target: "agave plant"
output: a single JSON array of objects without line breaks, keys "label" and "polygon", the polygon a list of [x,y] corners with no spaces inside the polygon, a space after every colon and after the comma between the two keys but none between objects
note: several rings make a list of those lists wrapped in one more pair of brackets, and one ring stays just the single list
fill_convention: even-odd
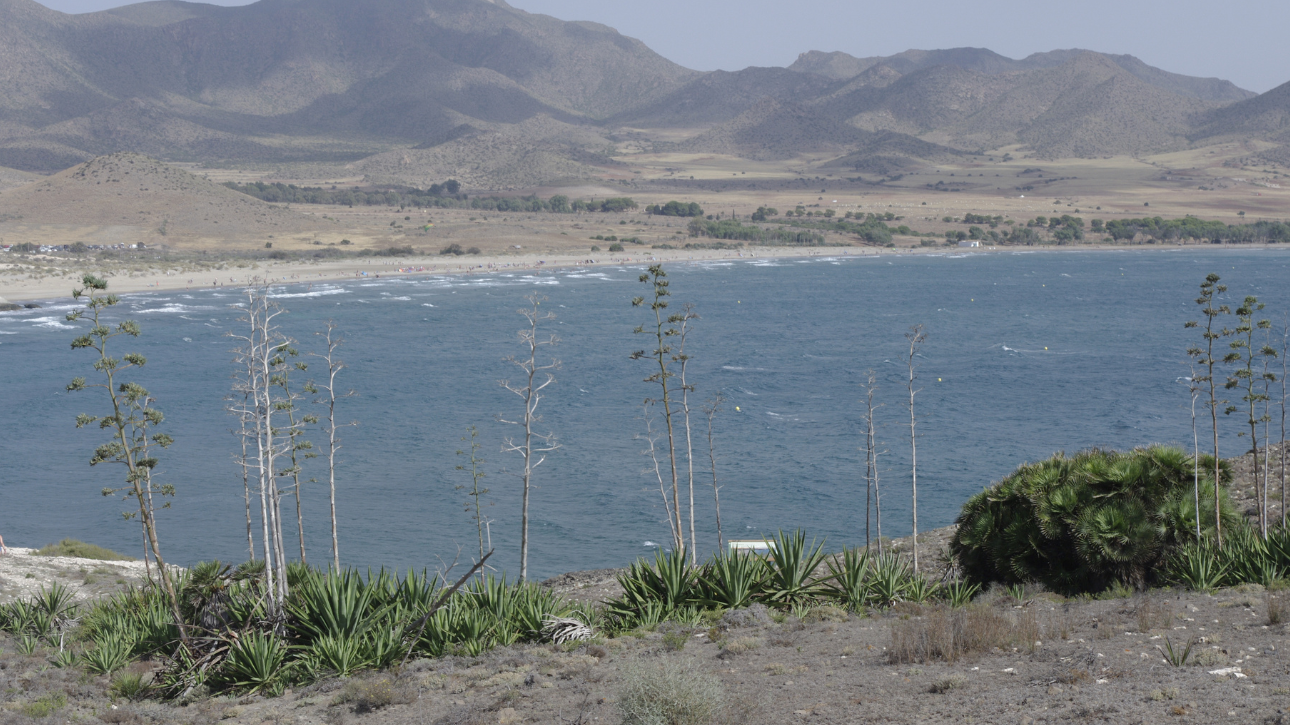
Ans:
[{"label": "agave plant", "polygon": [[835,558],[829,559],[827,563],[829,574],[826,592],[844,607],[853,611],[861,609],[868,603],[870,596],[869,590],[871,571],[871,562],[869,550],[858,547],[843,549],[840,562]]},{"label": "agave plant", "polygon": [[1283,575],[1274,548],[1249,525],[1245,524],[1230,529],[1222,548],[1217,551],[1226,568],[1225,584],[1234,585],[1247,582],[1268,586]]},{"label": "agave plant", "polygon": [[942,597],[954,608],[966,606],[981,590],[980,584],[969,582],[960,578],[945,585],[941,588]]},{"label": "agave plant", "polygon": [[304,651],[304,658],[312,669],[331,672],[340,677],[348,676],[366,667],[368,663],[365,644],[360,636],[346,633],[320,635]]},{"label": "agave plant", "polygon": [[612,616],[625,620],[634,618],[650,607],[661,607],[665,613],[696,600],[698,594],[695,584],[700,572],[689,565],[685,551],[679,549],[670,553],[656,552],[654,566],[641,559],[631,565],[628,571],[617,578],[624,591],[622,596],[606,603],[606,611]]},{"label": "agave plant", "polygon": [[534,641],[540,639],[544,621],[550,616],[563,616],[569,612],[569,607],[559,599],[552,590],[530,583],[521,583],[514,586],[511,613],[505,624],[514,631],[519,639]]},{"label": "agave plant", "polygon": [[75,666],[79,660],[79,656],[71,648],[59,650],[51,660],[51,664],[55,667],[61,669],[67,669]]},{"label": "agave plant", "polygon": [[224,679],[229,686],[252,693],[271,687],[280,676],[287,651],[285,643],[279,638],[271,633],[252,631],[236,639],[230,646],[228,656],[224,664]]},{"label": "agave plant", "polygon": [[804,531],[798,530],[789,535],[780,530],[774,542],[772,551],[763,557],[766,570],[766,582],[763,596],[768,602],[789,605],[813,598],[824,593],[828,577],[818,580],[813,578],[815,572],[828,557],[823,551],[823,542],[817,545],[814,540],[807,546]]},{"label": "agave plant", "polygon": [[906,598],[909,582],[912,577],[912,567],[906,559],[895,553],[887,552],[874,558],[868,588],[870,600],[873,605],[882,608],[886,608]]},{"label": "agave plant", "polygon": [[733,552],[722,556],[715,556],[705,567],[700,577],[702,602],[705,606],[734,609],[748,606],[763,590],[765,578],[765,567],[761,558],[749,553]]},{"label": "agave plant", "polygon": [[922,576],[914,576],[907,581],[905,589],[905,600],[919,604],[928,602],[940,595],[940,586]]},{"label": "agave plant", "polygon": [[404,642],[403,629],[392,621],[387,621],[370,629],[364,639],[365,657],[370,666],[379,669],[385,669],[396,665],[404,656],[406,649]]},{"label": "agave plant", "polygon": [[1176,550],[1168,561],[1167,568],[1169,578],[1193,590],[1209,592],[1221,586],[1227,574],[1227,564],[1221,561],[1217,551],[1202,543],[1195,543]]},{"label": "agave plant", "polygon": [[95,640],[95,646],[83,653],[82,660],[88,670],[94,674],[108,675],[124,667],[130,662],[135,643],[132,639],[119,635],[109,635]]},{"label": "agave plant", "polygon": [[347,570],[342,572],[331,572],[324,576],[307,579],[295,590],[287,604],[287,609],[291,617],[290,627],[302,642],[311,642],[326,636],[357,640],[374,621],[374,614],[371,610],[372,589],[366,586],[357,573]]}]

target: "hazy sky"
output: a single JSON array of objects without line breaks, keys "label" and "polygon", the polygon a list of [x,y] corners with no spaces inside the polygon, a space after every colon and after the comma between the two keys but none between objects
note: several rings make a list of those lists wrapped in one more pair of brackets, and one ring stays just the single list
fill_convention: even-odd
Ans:
[{"label": "hazy sky", "polygon": [[[518,8],[567,20],[593,20],[641,40],[658,53],[682,65],[699,70],[736,70],[750,65],[785,66],[806,50],[843,51],[857,56],[886,55],[912,48],[984,47],[1018,59],[1033,52],[1078,47],[1110,53],[1135,55],[1149,64],[1180,74],[1225,78],[1248,90],[1263,92],[1290,80],[1284,35],[1290,24],[1290,3],[1285,0],[1013,0],[910,0],[878,2],[847,0],[655,0],[640,2],[593,0],[509,0]],[[41,0],[45,5],[64,12],[87,12],[128,4],[111,0]],[[239,0],[216,0],[221,5],[247,4]]]}]

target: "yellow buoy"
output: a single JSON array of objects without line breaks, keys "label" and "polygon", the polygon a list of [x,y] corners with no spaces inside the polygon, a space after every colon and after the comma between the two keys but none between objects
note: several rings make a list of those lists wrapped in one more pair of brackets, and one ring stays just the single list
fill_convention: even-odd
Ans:
[{"label": "yellow buoy", "polygon": [[736,406],[736,411],[738,412],[742,411],[741,410],[739,406]]}]

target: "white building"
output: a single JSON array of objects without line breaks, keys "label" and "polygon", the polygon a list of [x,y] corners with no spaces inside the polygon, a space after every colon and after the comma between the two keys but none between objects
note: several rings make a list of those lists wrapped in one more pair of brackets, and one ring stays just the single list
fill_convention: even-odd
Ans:
[{"label": "white building", "polygon": [[979,247],[981,243],[977,240],[964,240],[958,242],[958,247]]}]

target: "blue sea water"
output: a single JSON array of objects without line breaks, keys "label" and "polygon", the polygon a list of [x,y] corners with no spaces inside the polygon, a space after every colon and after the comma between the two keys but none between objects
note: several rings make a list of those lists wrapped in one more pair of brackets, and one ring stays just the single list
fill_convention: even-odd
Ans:
[{"label": "blue sea water", "polygon": [[[918,362],[920,528],[950,524],[964,499],[1027,461],[1093,446],[1120,447],[1191,440],[1185,347],[1198,337],[1182,323],[1198,316],[1193,299],[1206,273],[1219,272],[1234,304],[1245,294],[1259,295],[1279,328],[1290,305],[1290,256],[1280,251],[1192,249],[744,260],[669,265],[673,310],[691,301],[700,315],[689,340],[694,407],[719,390],[729,401],[714,423],[724,534],[745,539],[800,526],[835,547],[865,540],[861,382],[870,368],[877,373],[885,535],[900,536],[910,530],[908,422],[904,332],[919,322],[929,331]],[[642,400],[655,394],[648,362],[629,359],[651,341],[632,332],[649,314],[629,301],[648,292],[639,265],[456,277],[428,277],[275,287],[285,329],[305,351],[321,348],[315,333],[332,319],[346,338],[342,384],[357,391],[340,415],[359,424],[343,432],[338,501],[342,559],[350,565],[430,568],[476,549],[457,452],[468,424],[480,428],[496,564],[514,573],[518,565],[519,457],[500,450],[521,402],[498,383],[517,374],[505,358],[520,354],[518,309],[532,291],[547,296],[562,366],[542,403],[545,425],[562,445],[537,469],[532,497],[531,574],[623,565],[670,539],[658,489],[643,440]],[[100,391],[64,393],[70,378],[90,374],[91,353],[69,349],[75,331],[62,317],[74,306],[69,296],[37,310],[0,314],[0,456],[0,533],[10,545],[39,546],[69,535],[137,555],[141,548],[138,526],[120,518],[128,503],[98,493],[122,480],[122,470],[87,464],[101,432],[73,427],[77,412],[103,412]],[[245,558],[245,526],[236,439],[223,401],[234,373],[227,332],[238,325],[237,289],[125,295],[121,313],[142,323],[144,336],[128,345],[149,358],[137,379],[154,393],[176,444],[163,454],[158,476],[178,489],[172,508],[160,514],[164,551],[177,563]],[[704,422],[694,415],[699,546],[706,552],[716,548]],[[311,558],[328,558],[325,486],[306,487],[305,528]],[[1224,420],[1224,453],[1237,452],[1239,421]],[[305,474],[325,480],[325,466],[313,460]]]}]

